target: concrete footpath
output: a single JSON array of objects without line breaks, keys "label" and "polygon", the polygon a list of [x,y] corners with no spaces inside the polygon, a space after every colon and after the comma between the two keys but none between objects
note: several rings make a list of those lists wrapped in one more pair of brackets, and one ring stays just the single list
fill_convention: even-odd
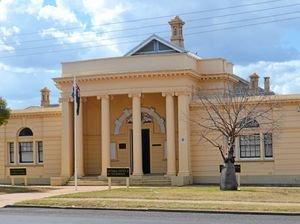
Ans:
[{"label": "concrete footpath", "polygon": [[[12,205],[18,202],[20,202],[26,200],[40,199],[42,198],[60,195],[65,194],[83,192],[107,190],[107,186],[78,186],[78,190],[76,191],[75,192],[74,186],[61,186],[57,187],[45,187],[43,188],[48,189],[44,192],[38,192],[18,193],[6,194],[0,195],[0,208],[1,208],[8,205]],[[36,188],[36,186],[33,187]]]}]

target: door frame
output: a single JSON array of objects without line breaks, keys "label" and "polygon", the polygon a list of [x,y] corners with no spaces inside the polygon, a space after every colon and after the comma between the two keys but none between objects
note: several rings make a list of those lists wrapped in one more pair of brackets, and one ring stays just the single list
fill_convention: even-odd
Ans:
[{"label": "door frame", "polygon": [[[129,131],[129,164],[131,175],[133,172],[133,131],[132,126],[128,129]],[[152,174],[152,163],[151,165],[152,159],[152,128],[148,126],[141,128],[141,142],[142,140],[142,130],[149,130],[149,148],[150,168],[150,173],[148,174]],[[142,163],[143,165],[143,160]]]}]

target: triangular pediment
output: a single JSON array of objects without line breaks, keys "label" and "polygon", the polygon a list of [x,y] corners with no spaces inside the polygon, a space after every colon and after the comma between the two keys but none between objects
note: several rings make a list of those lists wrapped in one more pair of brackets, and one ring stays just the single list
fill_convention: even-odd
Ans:
[{"label": "triangular pediment", "polygon": [[155,35],[152,35],[147,39],[130,51],[124,56],[128,56],[136,55],[155,54],[174,53],[181,53],[186,52],[184,49],[179,47],[174,44],[163,39]]}]

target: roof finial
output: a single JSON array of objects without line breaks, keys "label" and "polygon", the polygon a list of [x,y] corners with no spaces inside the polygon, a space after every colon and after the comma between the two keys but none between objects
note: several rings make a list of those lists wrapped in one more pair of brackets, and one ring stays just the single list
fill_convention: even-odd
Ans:
[{"label": "roof finial", "polygon": [[42,107],[46,107],[50,105],[50,91],[47,87],[43,87],[45,88],[41,89],[41,105]]},{"label": "roof finial", "polygon": [[185,22],[181,20],[179,16],[175,16],[169,23],[171,27],[171,42],[182,48],[184,48],[184,42],[183,33],[182,29]]}]

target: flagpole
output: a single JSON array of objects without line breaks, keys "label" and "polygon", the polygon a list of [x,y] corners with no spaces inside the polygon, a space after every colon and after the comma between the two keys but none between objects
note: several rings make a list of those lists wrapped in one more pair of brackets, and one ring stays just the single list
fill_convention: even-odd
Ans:
[{"label": "flagpole", "polygon": [[75,191],[77,191],[78,187],[77,167],[77,146],[76,142],[77,136],[77,115],[76,111],[77,105],[77,95],[76,82],[76,78],[74,74],[73,81],[73,93],[74,111],[74,173],[75,187]]}]

